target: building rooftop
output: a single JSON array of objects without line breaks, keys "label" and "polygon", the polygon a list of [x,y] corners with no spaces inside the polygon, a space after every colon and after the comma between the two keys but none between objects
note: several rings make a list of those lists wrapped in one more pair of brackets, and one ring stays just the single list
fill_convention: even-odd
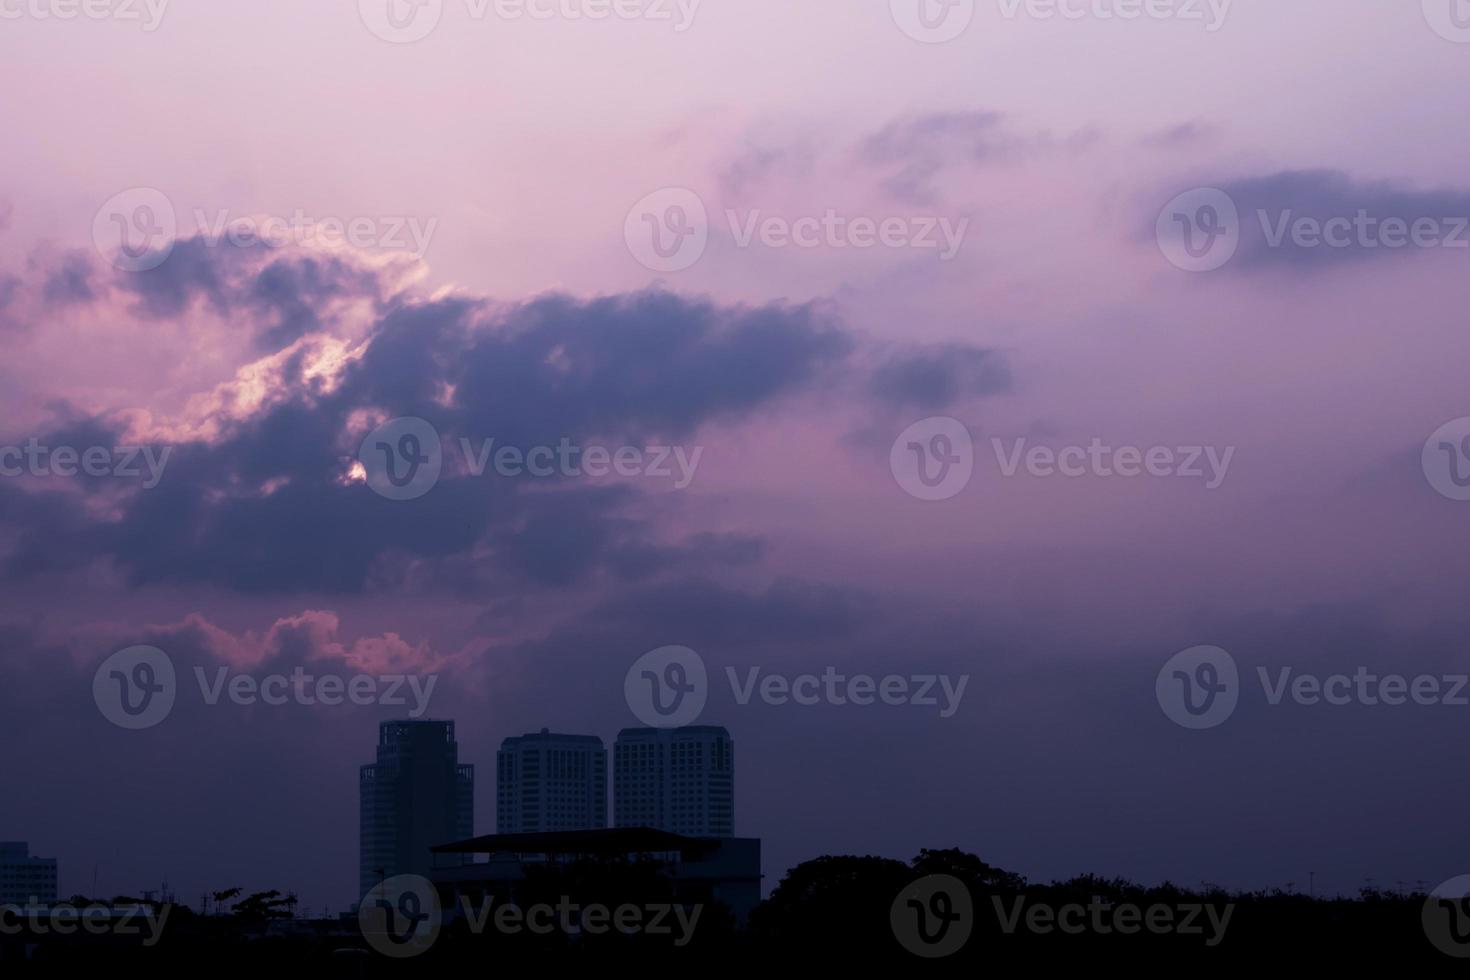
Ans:
[{"label": "building rooftop", "polygon": [[487,835],[431,848],[434,854],[492,854],[496,853],[607,856],[635,853],[657,853],[678,852],[689,857],[718,848],[722,842],[715,839],[695,838],[649,828],[605,828],[595,830]]},{"label": "building rooftop", "polygon": [[540,732],[508,737],[503,740],[502,747],[511,745],[525,741],[550,741],[594,743],[602,747],[602,740],[599,736],[591,735],[559,734],[543,728]]}]

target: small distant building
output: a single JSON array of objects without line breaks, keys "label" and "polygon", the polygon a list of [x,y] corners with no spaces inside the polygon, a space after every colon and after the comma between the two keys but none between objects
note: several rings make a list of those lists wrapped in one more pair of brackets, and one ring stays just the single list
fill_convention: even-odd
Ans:
[{"label": "small distant building", "polygon": [[541,733],[505,738],[497,756],[497,831],[502,834],[593,830],[607,827],[607,752],[601,739],[595,736],[558,734],[542,728]]},{"label": "small distant building", "polygon": [[614,744],[614,820],[616,827],[646,827],[682,835],[713,838],[734,836],[734,747],[728,730],[718,726],[692,726],[669,729],[641,728],[623,729]]},{"label": "small distant building", "polygon": [[55,904],[58,900],[58,864],[56,859],[30,856],[28,842],[0,842],[0,905]]},{"label": "small distant building", "polygon": [[730,909],[741,926],[761,899],[761,840],[753,838],[693,838],[648,828],[615,828],[580,832],[491,835],[434,847],[437,866],[430,874],[445,910],[474,908],[491,896],[500,901],[514,901],[517,887],[529,870],[584,860],[656,862],[662,874],[672,882],[676,902],[688,905],[722,904]]},{"label": "small distant building", "polygon": [[459,764],[453,721],[405,720],[380,723],[376,762],[360,767],[360,894],[365,895],[382,880],[404,874],[427,875],[432,865],[430,847],[473,834],[474,766]]}]

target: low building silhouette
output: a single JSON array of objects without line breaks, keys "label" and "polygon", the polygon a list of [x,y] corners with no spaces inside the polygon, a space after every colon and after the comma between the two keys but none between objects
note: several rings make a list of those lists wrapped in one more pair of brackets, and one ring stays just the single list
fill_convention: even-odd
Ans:
[{"label": "low building silhouette", "polygon": [[30,856],[28,842],[0,842],[0,905],[52,904],[58,900],[58,863],[56,859]]},{"label": "low building silhouette", "polygon": [[437,865],[429,876],[439,893],[444,909],[452,915],[468,902],[471,908],[492,897],[500,901],[514,901],[518,886],[536,871],[568,867],[586,861],[619,864],[647,863],[670,885],[676,902],[692,905],[720,904],[728,908],[741,925],[761,899],[761,840],[754,838],[694,838],[649,828],[612,828],[590,831],[489,835],[437,846],[432,849]]}]

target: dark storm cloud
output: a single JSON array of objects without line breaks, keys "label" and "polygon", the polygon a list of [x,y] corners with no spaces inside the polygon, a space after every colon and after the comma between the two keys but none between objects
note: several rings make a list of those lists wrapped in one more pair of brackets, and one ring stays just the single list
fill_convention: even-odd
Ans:
[{"label": "dark storm cloud", "polygon": [[119,278],[118,285],[136,297],[139,310],[154,317],[167,318],[180,315],[200,296],[207,298],[216,310],[223,312],[228,309],[225,271],[221,266],[235,257],[240,247],[235,245],[213,246],[202,235],[176,242],[166,260],[158,267]]},{"label": "dark storm cloud", "polygon": [[[282,364],[264,405],[247,416],[223,420],[218,434],[168,446],[167,469],[158,485],[145,490],[104,478],[82,485],[111,494],[106,508],[77,508],[66,495],[0,484],[0,516],[12,529],[1,567],[10,576],[61,574],[107,559],[133,584],[208,583],[247,593],[351,593],[394,586],[460,591],[448,578],[497,591],[568,586],[598,571],[626,581],[747,564],[760,556],[760,540],[736,534],[680,536],[665,529],[662,515],[678,504],[630,483],[604,485],[560,475],[541,481],[470,472],[477,447],[596,446],[685,446],[706,424],[736,422],[847,374],[863,377],[850,356],[860,342],[815,306],[730,307],[656,291],[585,300],[552,294],[522,304],[498,305],[470,298],[382,300],[359,353],[330,384],[306,377],[304,350]],[[318,324],[321,308],[343,295],[376,297],[382,288],[362,267],[282,252],[259,272],[242,272],[244,252],[182,241],[167,265],[141,275],[117,274],[148,316],[162,316],[202,300],[229,314],[267,312],[265,337],[284,345]],[[379,419],[408,416],[426,419],[439,433],[446,463],[439,483],[420,501],[389,501],[347,476],[361,440],[363,413]],[[993,354],[951,346],[931,354],[917,348],[883,365],[863,397],[883,407],[935,403],[1003,383],[1005,370]],[[52,445],[115,446],[125,441],[121,422],[59,410],[63,418],[41,440]]]},{"label": "dark storm cloud", "polygon": [[375,295],[376,283],[370,272],[357,268],[340,257],[297,256],[273,261],[260,272],[245,289],[246,301],[272,319],[259,338],[264,349],[278,349],[319,328],[318,310],[326,301],[347,296]]},{"label": "dark storm cloud", "polygon": [[67,253],[58,260],[53,267],[46,271],[42,291],[43,298],[48,304],[59,305],[91,302],[97,298],[98,292],[93,278],[95,265],[89,252],[73,251]]},{"label": "dark storm cloud", "polygon": [[[1334,170],[1287,171],[1220,184],[1238,207],[1242,229],[1239,251],[1228,268],[1242,271],[1275,268],[1304,272],[1328,269],[1358,262],[1445,250],[1460,256],[1470,255],[1470,191],[1455,189],[1417,189],[1396,181],[1364,181]],[[1335,234],[1329,238],[1325,225],[1336,222]],[[1423,231],[1420,242],[1414,240],[1416,224]]]},{"label": "dark storm cloud", "polygon": [[341,256],[305,254],[277,249],[259,239],[213,241],[201,235],[179,241],[158,267],[115,277],[114,284],[133,299],[135,314],[158,319],[176,319],[198,304],[252,331],[256,347],[263,352],[276,351],[325,326],[331,301],[356,297],[374,302],[382,298],[376,274]]},{"label": "dark storm cloud", "polygon": [[994,394],[1010,390],[1011,374],[1002,356],[995,351],[953,344],[938,347],[910,350],[892,356],[875,371],[870,383],[870,391],[878,401],[895,409],[929,411],[945,408],[967,398]]}]

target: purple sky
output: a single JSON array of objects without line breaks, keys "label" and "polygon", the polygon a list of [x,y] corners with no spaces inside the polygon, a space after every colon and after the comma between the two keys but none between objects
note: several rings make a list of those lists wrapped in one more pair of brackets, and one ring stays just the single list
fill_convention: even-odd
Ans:
[{"label": "purple sky", "polygon": [[[0,733],[7,746],[0,835],[61,859],[63,890],[135,893],[166,877],[184,899],[224,886],[295,889],[310,906],[343,908],[356,896],[357,776],[391,707],[203,704],[191,671],[435,674],[431,715],[457,720],[462,759],[478,765],[476,831],[494,831],[494,751],[503,737],[545,728],[603,736],[640,723],[623,698],[624,674],[645,651],[676,643],[700,652],[714,681],[701,722],[728,726],[737,743],[737,833],[764,838],[767,879],[818,853],[912,854],[954,845],[1033,878],[1095,873],[1258,888],[1316,879],[1320,891],[1449,878],[1470,868],[1459,820],[1470,794],[1455,760],[1470,705],[1270,704],[1256,674],[1464,674],[1470,504],[1440,493],[1420,450],[1444,423],[1469,415],[1467,299],[1470,134],[1463,124],[1470,51],[1442,3],[1236,0],[1220,20],[1107,18],[1117,0],[1071,0],[1074,19],[986,0],[954,40],[926,44],[901,30],[904,1],[706,0],[673,19],[504,18],[449,0],[434,31],[412,44],[376,38],[355,2],[167,3],[159,20],[39,17],[49,0],[0,3],[0,116],[7,161],[0,185],[0,445],[169,449],[161,479],[0,475]],[[501,444],[702,449],[689,486],[656,476],[517,478],[466,473],[459,439]],[[954,715],[917,705],[737,704],[724,669],[794,675],[970,675]],[[1007,473],[994,448],[1089,446],[1232,450],[1223,479]],[[170,717],[144,732],[115,728],[93,702],[93,674],[109,654],[142,643],[165,650],[186,680]],[[1230,651],[1243,677],[1239,709],[1219,727],[1186,731],[1161,710],[1154,681],[1169,656],[1203,643]],[[386,500],[355,461],[369,431],[399,416],[428,419],[448,447],[440,481],[417,500]],[[1216,188],[1240,209],[1238,251],[1215,272],[1181,271],[1154,234],[1165,203],[1194,188]],[[918,500],[891,471],[890,448],[911,424],[957,418],[974,440],[974,476],[947,500]],[[1269,240],[1272,222],[1362,213],[1446,231],[1438,246],[1335,248]],[[651,269],[635,239],[648,195],[703,206],[709,242],[687,269]],[[827,215],[933,231],[941,247],[793,246],[747,229]],[[133,218],[145,192],[175,218],[173,249],[156,269],[117,268],[110,208]],[[297,216],[365,229],[351,244],[297,236],[269,247],[216,240],[217,221]]]}]

